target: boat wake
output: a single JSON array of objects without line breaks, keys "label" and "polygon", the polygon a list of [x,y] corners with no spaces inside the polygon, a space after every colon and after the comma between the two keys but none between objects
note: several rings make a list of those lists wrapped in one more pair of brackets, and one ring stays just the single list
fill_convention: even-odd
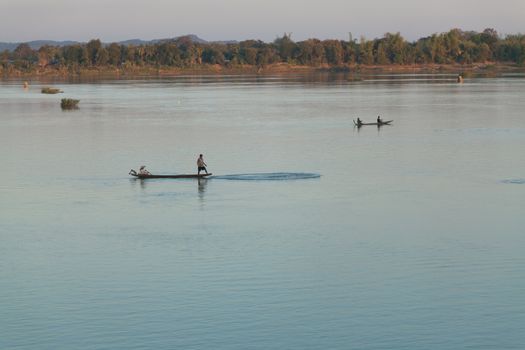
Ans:
[{"label": "boat wake", "polygon": [[502,183],[509,184],[525,184],[525,179],[509,179],[505,180],[502,180]]},{"label": "boat wake", "polygon": [[320,178],[321,174],[311,173],[295,173],[279,172],[274,173],[259,173],[237,174],[214,176],[210,178],[217,179],[227,180],[248,181],[275,181],[298,180],[307,179]]}]

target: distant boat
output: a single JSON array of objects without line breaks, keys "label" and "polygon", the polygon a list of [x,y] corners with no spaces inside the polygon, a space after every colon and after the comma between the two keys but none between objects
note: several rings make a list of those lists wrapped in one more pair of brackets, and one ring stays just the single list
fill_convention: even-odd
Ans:
[{"label": "distant boat", "polygon": [[357,123],[354,119],[354,122],[355,126],[360,127],[366,125],[377,125],[375,126],[390,125],[393,121],[394,120],[383,121],[379,123],[378,122],[368,123]]}]

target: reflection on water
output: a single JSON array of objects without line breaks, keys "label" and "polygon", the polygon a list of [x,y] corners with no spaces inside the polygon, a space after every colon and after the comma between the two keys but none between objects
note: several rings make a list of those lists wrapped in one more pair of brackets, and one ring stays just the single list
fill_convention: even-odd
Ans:
[{"label": "reflection on water", "polygon": [[[269,84],[276,85],[295,84],[304,86],[315,85],[324,85],[335,86],[353,84],[376,84],[380,85],[391,84],[417,84],[436,83],[443,84],[456,83],[457,77],[457,72],[416,72],[398,73],[366,71],[310,71],[312,72],[257,74],[235,74],[225,75],[221,74],[199,75],[154,76],[137,78],[125,76],[108,76],[107,78],[95,76],[71,76],[66,78],[46,77],[39,77],[39,81],[34,81],[23,90],[40,90],[41,86],[46,86],[60,84],[111,84],[125,86],[163,83],[168,84],[180,84],[188,87],[206,84],[215,84],[221,86],[227,85],[231,86],[240,85],[258,85]],[[523,73],[501,73],[487,71],[474,73],[465,72],[467,78],[492,77],[499,75],[507,77],[522,77]],[[22,82],[16,78],[9,78],[3,80],[23,87]]]},{"label": "reflection on water", "polygon": [[208,179],[204,178],[199,178],[197,179],[198,187],[198,195],[200,200],[203,201],[204,199],[205,194],[207,185],[208,183]]},{"label": "reflection on water", "polygon": [[147,183],[148,182],[147,180],[134,177],[132,178],[129,179],[129,180],[132,185],[139,185],[142,190],[146,189]]},{"label": "reflection on water", "polygon": [[392,126],[392,124],[376,125],[358,125],[354,123],[354,132],[358,132],[357,133],[361,132],[364,127],[364,129],[368,129],[372,128],[376,129],[378,134],[380,133],[381,129],[385,128],[383,127],[387,127],[387,128]]}]

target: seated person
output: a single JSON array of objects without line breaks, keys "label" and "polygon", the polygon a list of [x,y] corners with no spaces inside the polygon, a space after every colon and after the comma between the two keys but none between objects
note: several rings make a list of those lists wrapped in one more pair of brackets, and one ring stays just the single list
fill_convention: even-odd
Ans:
[{"label": "seated person", "polygon": [[141,175],[151,175],[151,173],[145,169],[147,167],[143,165],[144,166],[141,166],[139,171],[138,174]]}]

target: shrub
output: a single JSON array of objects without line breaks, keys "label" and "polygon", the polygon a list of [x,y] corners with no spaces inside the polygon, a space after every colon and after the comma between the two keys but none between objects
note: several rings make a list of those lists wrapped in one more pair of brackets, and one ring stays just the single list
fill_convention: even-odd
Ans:
[{"label": "shrub", "polygon": [[64,92],[60,90],[60,89],[48,87],[43,87],[41,91],[41,93],[46,94],[54,94],[61,93]]},{"label": "shrub", "polygon": [[61,100],[61,108],[64,109],[76,109],[78,108],[78,104],[80,100],[73,99],[67,98],[65,98]]}]

